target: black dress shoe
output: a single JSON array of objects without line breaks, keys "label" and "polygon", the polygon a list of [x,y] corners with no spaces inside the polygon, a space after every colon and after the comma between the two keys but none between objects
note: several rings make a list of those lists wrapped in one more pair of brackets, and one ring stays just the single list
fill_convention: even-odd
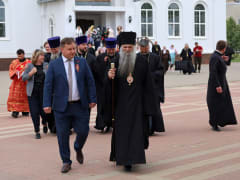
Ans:
[{"label": "black dress shoe", "polygon": [[83,164],[84,158],[82,151],[83,150],[79,150],[76,154],[77,160],[80,164]]},{"label": "black dress shoe", "polygon": [[48,128],[46,124],[44,127],[43,125],[43,132],[46,134],[48,132]]},{"label": "black dress shoe", "polygon": [[71,165],[67,163],[64,163],[61,170],[62,173],[66,173],[71,170]]},{"label": "black dress shoe", "polygon": [[13,113],[12,111],[12,117],[17,118],[18,118],[19,112],[14,111]]},{"label": "black dress shoe", "polygon": [[22,112],[22,116],[26,116],[25,117],[29,116],[29,112]]},{"label": "black dress shoe", "polygon": [[148,136],[153,136],[154,134],[154,130],[152,129],[150,129],[148,134],[150,135]]},{"label": "black dress shoe", "polygon": [[41,137],[40,133],[36,133],[35,138],[36,139],[41,139]]},{"label": "black dress shoe", "polygon": [[132,166],[130,165],[125,165],[124,167],[125,171],[130,172],[131,172],[132,168]]},{"label": "black dress shoe", "polygon": [[217,126],[215,126],[211,128],[213,129],[213,130],[218,132],[222,130]]}]

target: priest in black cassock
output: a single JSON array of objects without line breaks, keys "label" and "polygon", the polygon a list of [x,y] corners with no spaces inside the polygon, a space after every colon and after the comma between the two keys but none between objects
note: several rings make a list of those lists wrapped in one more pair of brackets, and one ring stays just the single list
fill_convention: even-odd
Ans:
[{"label": "priest in black cassock", "polygon": [[207,103],[209,111],[209,116],[210,118],[209,123],[214,131],[220,131],[220,130],[219,126],[223,127],[227,125],[233,125],[237,124],[237,122],[234,110],[230,93],[227,80],[226,77],[227,67],[225,62],[223,58],[225,50],[226,50],[226,42],[224,41],[219,41],[216,46],[216,50],[212,55],[210,59],[209,68],[209,72],[210,72],[209,76],[207,94]]},{"label": "priest in black cassock", "polygon": [[114,122],[113,127],[112,142],[110,158],[111,161],[116,161],[116,165],[123,165],[126,171],[131,171],[132,165],[135,164],[146,163],[145,152],[144,150],[148,147],[148,121],[147,117],[156,113],[157,110],[156,103],[154,103],[154,90],[150,72],[146,58],[142,56],[136,57],[136,32],[121,32],[119,39],[120,49],[119,60],[119,64],[116,68],[112,68],[107,72],[106,83],[109,84],[114,83],[112,90],[114,94],[114,103],[113,108],[114,116],[113,118]]},{"label": "priest in black cassock", "polygon": [[139,43],[140,47],[140,53],[137,54],[137,56],[144,56],[147,60],[148,61],[151,74],[153,82],[155,93],[155,101],[158,108],[158,112],[152,116],[149,117],[149,135],[153,135],[155,131],[158,132],[165,132],[165,130],[163,118],[160,106],[160,102],[164,104],[164,68],[161,61],[161,57],[149,51],[149,40],[147,39],[141,39]]},{"label": "priest in black cassock", "polygon": [[96,57],[93,55],[89,53],[88,53],[87,36],[80,36],[76,38],[77,49],[76,56],[81,57],[86,59],[87,63],[89,66],[94,76],[94,64],[96,60]]},{"label": "priest in black cassock", "polygon": [[60,58],[61,53],[60,48],[60,42],[61,38],[59,36],[55,36],[55,37],[48,38],[48,41],[47,41],[50,47],[50,51],[52,52],[49,53],[47,53],[46,52],[45,57],[44,61],[48,63],[50,63],[50,61],[57,59],[59,56]]},{"label": "priest in black cassock", "polygon": [[112,113],[111,98],[112,96],[111,91],[111,87],[104,87],[104,79],[106,70],[110,69],[111,65],[111,63],[115,63],[116,67],[117,66],[119,58],[119,54],[116,50],[116,46],[117,40],[116,38],[107,38],[106,40],[105,38],[106,46],[106,52],[102,54],[99,55],[96,60],[95,67],[94,67],[96,75],[95,79],[97,94],[97,103],[98,101],[97,110],[96,124],[95,128],[102,131],[103,132],[108,132],[112,126]]},{"label": "priest in black cassock", "polygon": [[[50,63],[51,61],[55,60],[61,56],[60,43],[61,38],[59,36],[55,36],[55,37],[48,38],[48,42],[50,47],[51,53],[46,53],[45,56],[44,60],[46,63]],[[48,114],[46,114],[46,118],[48,122],[48,127],[51,133],[55,134],[56,133],[56,129],[54,113],[52,112]],[[44,128],[44,132],[47,132],[46,128]]]}]

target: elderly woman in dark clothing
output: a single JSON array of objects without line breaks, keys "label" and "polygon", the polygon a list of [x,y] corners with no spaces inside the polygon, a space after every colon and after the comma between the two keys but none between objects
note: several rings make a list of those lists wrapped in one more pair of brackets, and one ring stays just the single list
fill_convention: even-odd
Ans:
[{"label": "elderly woman in dark clothing", "polygon": [[187,45],[186,43],[185,46],[182,50],[181,54],[180,55],[182,62],[182,66],[183,74],[189,73],[188,74],[190,75],[193,71],[194,73],[194,68],[192,62],[192,57],[193,53],[189,47],[188,43]]},{"label": "elderly woman in dark clothing", "polygon": [[27,94],[29,103],[30,111],[36,135],[35,136],[36,140],[41,138],[39,131],[40,133],[40,115],[42,119],[43,129],[44,134],[45,132],[46,134],[48,130],[46,122],[46,118],[45,113],[44,114],[42,103],[43,105],[43,89],[45,77],[45,75],[47,68],[47,63],[44,63],[44,52],[40,50],[35,50],[35,51],[32,57],[32,63],[28,64],[28,65],[24,72],[23,77],[22,76],[23,81],[28,81],[27,86]]},{"label": "elderly woman in dark clothing", "polygon": [[216,50],[212,55],[210,59],[209,68],[209,76],[207,94],[207,103],[209,111],[209,116],[210,118],[209,123],[214,131],[220,131],[219,126],[223,127],[227,125],[232,125],[237,124],[237,122],[234,110],[230,93],[227,80],[226,77],[226,73],[227,69],[226,64],[223,58],[224,53],[226,49],[226,42],[224,41],[219,41],[216,46]]}]

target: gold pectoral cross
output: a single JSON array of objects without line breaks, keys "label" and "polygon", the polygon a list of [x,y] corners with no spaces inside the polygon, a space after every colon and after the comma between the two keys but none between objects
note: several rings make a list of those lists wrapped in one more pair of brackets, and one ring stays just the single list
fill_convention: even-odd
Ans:
[{"label": "gold pectoral cross", "polygon": [[131,86],[132,82],[133,84],[134,79],[132,75],[132,73],[130,73],[127,78],[128,85]]}]

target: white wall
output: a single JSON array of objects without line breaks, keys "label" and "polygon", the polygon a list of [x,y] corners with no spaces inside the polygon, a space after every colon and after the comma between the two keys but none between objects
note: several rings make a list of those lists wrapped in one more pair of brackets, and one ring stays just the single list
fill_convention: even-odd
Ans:
[{"label": "white wall", "polygon": [[[225,0],[160,0],[141,0],[137,2],[133,2],[133,0],[123,0],[121,1],[113,0],[114,6],[123,6],[125,3],[125,12],[112,12],[102,13],[95,20],[104,25],[110,25],[115,30],[118,25],[122,25],[125,31],[136,31],[139,37],[141,34],[141,25],[140,27],[141,17],[140,10],[143,3],[145,2],[149,2],[153,5],[154,28],[154,35],[153,40],[158,40],[161,46],[165,45],[168,47],[172,44],[174,44],[179,52],[185,43],[189,43],[190,47],[193,47],[194,42],[197,41],[203,46],[204,52],[211,53],[215,48],[216,42],[221,39],[226,40],[226,4]],[[53,18],[55,26],[54,29],[54,36],[58,35],[62,37],[69,36],[73,36],[74,34],[76,24],[75,19],[75,0],[59,0],[55,2],[45,3],[40,5],[34,0],[25,0],[17,1],[9,0],[3,0],[6,6],[7,32],[7,37],[3,39],[0,39],[0,58],[16,57],[15,53],[18,48],[23,48],[28,56],[32,53],[34,49],[39,48],[49,37],[49,19]],[[176,2],[180,4],[181,10],[181,37],[172,39],[168,37],[168,6],[171,2]],[[194,37],[194,7],[198,2],[203,3],[206,9],[206,20],[207,24],[206,31],[206,37],[201,39]],[[67,22],[70,14],[72,17],[72,23]],[[128,23],[128,16],[132,16],[132,22]]]},{"label": "white wall", "polygon": [[7,8],[6,10],[7,16],[7,38],[4,40],[0,40],[0,58],[16,57],[16,50],[20,48],[25,49],[26,56],[30,56],[34,49],[39,48],[41,44],[40,43],[40,37],[39,35],[41,27],[41,23],[39,13],[41,8],[37,5],[37,1],[27,0],[16,1],[8,0],[3,0]]},{"label": "white wall", "polygon": [[42,24],[41,33],[42,34],[41,39],[41,44],[42,44],[50,37],[50,33],[49,22],[50,18],[53,19],[54,25],[54,36],[64,36],[65,32],[65,25],[67,20],[69,19],[65,18],[65,4],[63,0],[59,0],[61,1],[54,2],[44,3],[38,6],[42,7],[41,8],[41,20]]},{"label": "white wall", "polygon": [[[76,16],[75,11],[75,0],[65,0],[65,7],[63,7],[65,11],[63,19],[61,21],[66,25],[62,27],[65,27],[65,31],[63,35],[63,36],[72,37],[75,35],[76,23],[75,18],[76,20],[75,14]],[[69,16],[72,16],[72,22],[69,22]]]},{"label": "white wall", "polygon": [[[211,53],[215,48],[216,42],[221,39],[226,40],[226,4],[225,0],[214,0],[210,1],[204,0],[161,0],[163,1],[155,0],[142,0],[134,3],[132,0],[125,0],[125,3],[129,5],[126,8],[126,13],[125,17],[126,25],[125,30],[130,31],[136,31],[139,38],[141,35],[141,7],[145,2],[149,2],[153,7],[153,25],[154,33],[152,40],[157,40],[161,46],[165,45],[168,49],[173,43],[179,52],[182,49],[185,43],[188,43],[192,48],[197,40],[201,46],[202,45],[205,53]],[[180,28],[180,37],[174,38],[168,37],[168,7],[171,2],[176,2],[181,9],[180,14],[181,27]],[[198,38],[194,37],[194,6],[199,3],[204,5],[206,9],[206,38]],[[131,24],[128,23],[128,17],[133,16],[133,20]]]}]

